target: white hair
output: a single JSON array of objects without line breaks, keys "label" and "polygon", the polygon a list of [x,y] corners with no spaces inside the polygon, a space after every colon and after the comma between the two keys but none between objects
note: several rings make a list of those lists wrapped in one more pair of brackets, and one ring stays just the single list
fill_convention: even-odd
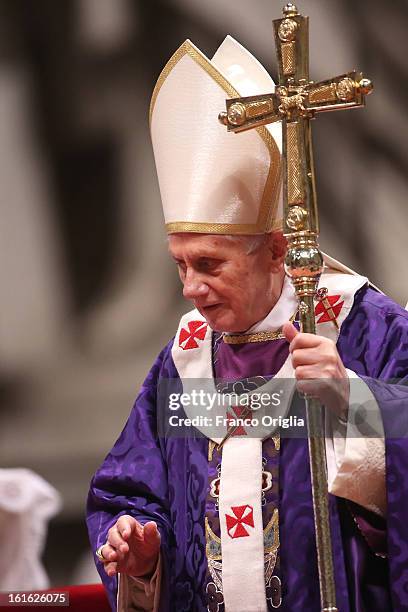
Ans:
[{"label": "white hair", "polygon": [[254,252],[263,245],[266,239],[266,234],[258,234],[256,235],[225,235],[224,237],[232,241],[237,243],[241,243],[245,248],[245,253],[248,255]]}]

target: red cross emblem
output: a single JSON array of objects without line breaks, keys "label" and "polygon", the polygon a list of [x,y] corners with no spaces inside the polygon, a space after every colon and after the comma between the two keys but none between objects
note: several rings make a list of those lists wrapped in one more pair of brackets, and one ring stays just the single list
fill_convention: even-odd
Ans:
[{"label": "red cross emblem", "polygon": [[344,300],[340,302],[341,295],[335,295],[329,296],[327,288],[320,288],[317,293],[316,296],[318,303],[315,308],[315,316],[321,315],[319,319],[315,322],[320,323],[332,321],[338,329],[337,319],[340,313],[344,303]]},{"label": "red cross emblem", "polygon": [[229,436],[246,436],[247,434],[244,425],[239,425],[235,426],[234,424],[237,420],[242,419],[251,419],[251,410],[247,406],[241,407],[237,406],[232,408],[233,413],[227,411],[226,417],[228,425],[228,430],[231,432]]},{"label": "red cross emblem", "polygon": [[188,329],[182,328],[179,335],[179,346],[184,350],[192,349],[198,347],[198,343],[197,340],[204,340],[208,326],[206,322],[200,321],[191,321],[187,324]]},{"label": "red cross emblem", "polygon": [[234,516],[226,514],[226,523],[228,535],[232,538],[248,537],[250,534],[244,526],[245,525],[254,528],[253,510],[252,506],[245,505],[230,508]]}]

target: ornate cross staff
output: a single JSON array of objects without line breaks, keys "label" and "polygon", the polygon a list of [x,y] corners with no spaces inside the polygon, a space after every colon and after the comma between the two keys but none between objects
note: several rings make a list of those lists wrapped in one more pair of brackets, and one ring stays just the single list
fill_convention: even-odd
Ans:
[{"label": "ornate cross staff", "polygon": [[[318,83],[309,82],[308,17],[301,16],[294,4],[287,4],[283,10],[283,19],[274,20],[275,41],[279,65],[279,84],[275,93],[227,100],[227,112],[220,113],[219,119],[230,131],[239,132],[277,121],[282,121],[284,170],[283,176],[284,194],[284,234],[289,242],[285,263],[286,272],[291,278],[299,303],[301,328],[303,332],[316,333],[315,325],[314,300],[323,266],[323,259],[317,243],[319,230],[316,197],[310,122],[316,113],[364,106],[365,96],[373,90],[371,82],[355,71]],[[323,408],[317,400],[305,397],[309,439],[309,450],[319,576],[322,612],[337,612],[329,515],[325,446],[323,432]]]}]

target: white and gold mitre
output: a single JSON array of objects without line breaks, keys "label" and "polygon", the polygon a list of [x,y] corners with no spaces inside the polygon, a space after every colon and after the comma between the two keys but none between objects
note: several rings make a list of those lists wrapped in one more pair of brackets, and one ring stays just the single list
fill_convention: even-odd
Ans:
[{"label": "white and gold mitre", "polygon": [[254,95],[273,92],[275,87],[273,80],[259,62],[234,39],[228,36],[210,60],[187,39],[173,55],[163,70],[154,89],[150,110],[151,133],[167,232],[195,232],[225,234],[260,234],[280,228],[282,224],[281,164],[282,139],[280,122],[238,134],[230,133],[218,122],[218,114],[225,109],[225,98]]}]

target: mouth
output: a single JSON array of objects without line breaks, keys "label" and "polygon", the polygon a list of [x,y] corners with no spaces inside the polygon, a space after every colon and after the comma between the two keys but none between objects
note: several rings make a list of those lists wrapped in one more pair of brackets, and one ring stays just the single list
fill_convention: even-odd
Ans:
[{"label": "mouth", "polygon": [[203,313],[201,314],[208,314],[208,315],[212,314],[215,310],[221,306],[221,304],[219,303],[215,303],[217,304],[214,304],[206,306],[200,306],[199,310]]}]

